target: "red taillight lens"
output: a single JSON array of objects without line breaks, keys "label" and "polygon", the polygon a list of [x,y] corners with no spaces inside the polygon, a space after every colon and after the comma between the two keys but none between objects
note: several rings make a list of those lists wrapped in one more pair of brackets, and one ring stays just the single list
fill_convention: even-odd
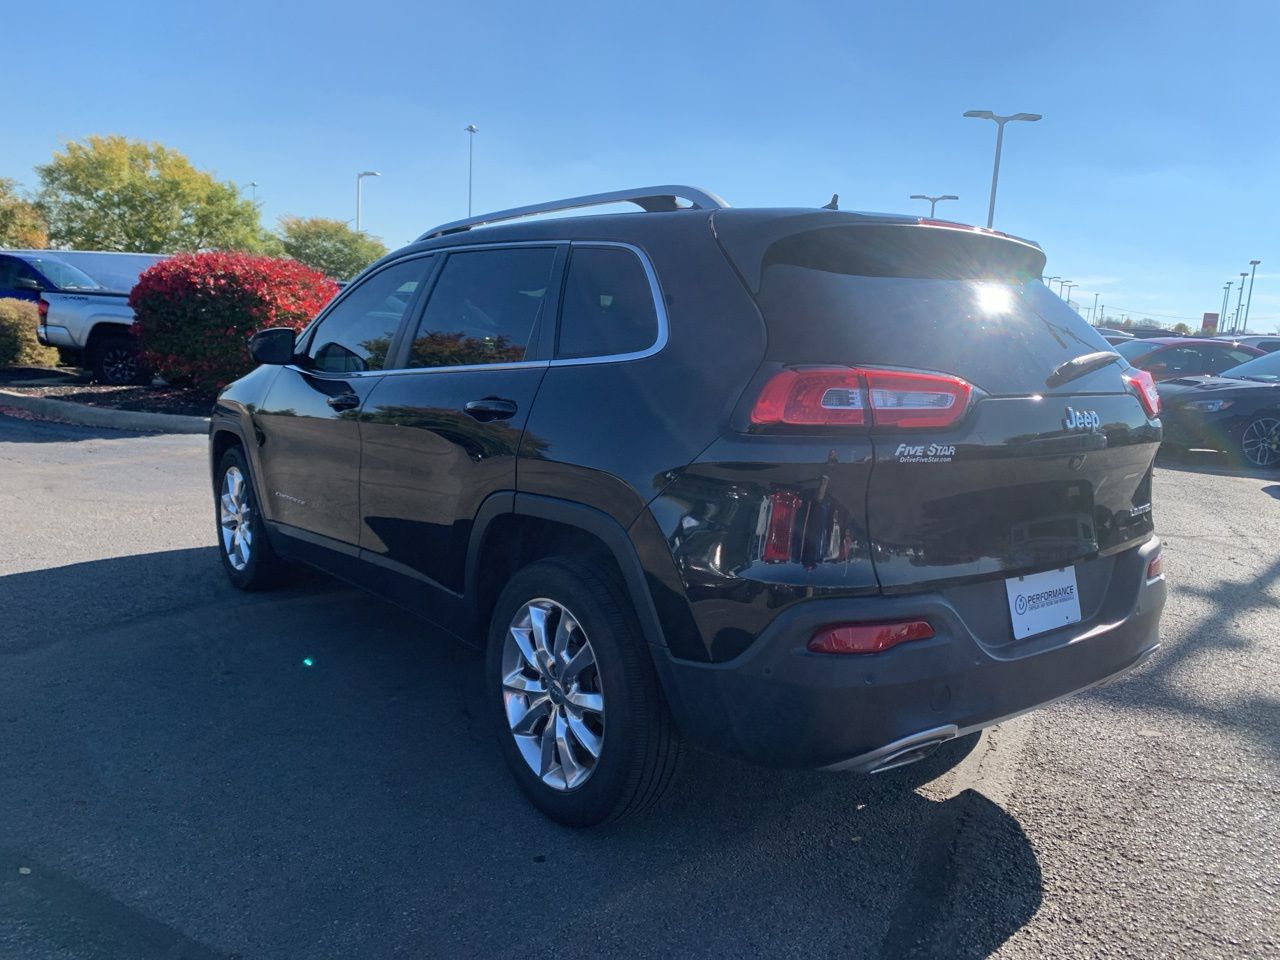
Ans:
[{"label": "red taillight lens", "polygon": [[1154,381],[1149,372],[1136,368],[1132,368],[1123,374],[1123,379],[1134,391],[1138,397],[1148,417],[1153,418],[1157,417],[1161,410],[1161,400]]},{"label": "red taillight lens", "polygon": [[827,369],[784,370],[774,375],[762,389],[751,412],[751,422],[755,425],[861,425],[866,423],[861,382],[858,371],[851,368]]},{"label": "red taillight lens", "polygon": [[40,322],[45,322],[49,313],[50,305],[48,301],[42,298],[38,302],[38,313]]},{"label": "red taillight lens", "polygon": [[798,495],[789,491],[774,491],[768,497],[769,509],[761,558],[768,563],[789,562],[792,556],[792,545],[797,522],[801,513],[802,501]]},{"label": "red taillight lens", "polygon": [[1151,559],[1148,565],[1147,572],[1147,580],[1152,581],[1160,578],[1164,576],[1164,563],[1162,552]]},{"label": "red taillight lens", "polygon": [[823,628],[814,634],[807,645],[809,651],[818,653],[839,654],[861,654],[882,652],[902,643],[934,637],[934,632],[930,624],[924,621],[907,621],[892,623],[835,625]]},{"label": "red taillight lens", "polygon": [[961,418],[966,411],[972,391],[971,385],[959,378],[936,374],[918,374],[893,371],[867,370],[866,374],[874,425],[907,428],[937,428],[949,426]]},{"label": "red taillight lens", "polygon": [[965,414],[973,388],[962,379],[946,375],[846,367],[781,370],[770,378],[758,395],[750,416],[754,426],[788,425],[793,426],[859,426],[872,423],[876,426],[904,428],[940,428],[953,424]]}]

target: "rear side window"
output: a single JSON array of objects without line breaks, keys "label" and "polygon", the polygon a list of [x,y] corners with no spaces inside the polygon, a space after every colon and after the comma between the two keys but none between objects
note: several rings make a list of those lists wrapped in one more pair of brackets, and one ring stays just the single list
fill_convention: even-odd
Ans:
[{"label": "rear side window", "polygon": [[1161,345],[1142,340],[1130,340],[1116,345],[1114,349],[1131,362],[1157,349]]},{"label": "rear side window", "polygon": [[[769,358],[784,363],[841,363],[920,369],[958,375],[993,395],[1031,395],[1047,392],[1046,379],[1058,365],[1087,353],[1111,349],[1101,335],[1039,281],[1045,257],[1036,247],[986,234],[913,225],[839,225],[788,233],[766,244],[749,237],[737,245],[726,218],[720,236],[745,277],[758,283],[756,297],[769,331]],[[1122,389],[1118,367],[1112,366],[1073,380],[1059,390],[1108,392]],[[755,262],[742,262],[744,256],[759,256]]]},{"label": "rear side window", "polygon": [[548,291],[555,255],[554,248],[505,248],[451,253],[431,294],[422,319],[410,345],[408,367],[432,367],[517,362],[525,359],[536,329]]},{"label": "rear side window", "polygon": [[658,321],[653,293],[643,266],[635,254],[625,248],[575,247],[570,260],[564,290],[556,355],[560,358],[606,357],[641,352],[653,346],[658,339]]},{"label": "rear side window", "polygon": [[320,322],[311,338],[308,354],[312,370],[334,373],[349,373],[381,370],[385,367],[388,351],[403,318],[419,287],[429,273],[431,261],[429,257],[402,261],[385,268],[365,279],[345,296]]}]

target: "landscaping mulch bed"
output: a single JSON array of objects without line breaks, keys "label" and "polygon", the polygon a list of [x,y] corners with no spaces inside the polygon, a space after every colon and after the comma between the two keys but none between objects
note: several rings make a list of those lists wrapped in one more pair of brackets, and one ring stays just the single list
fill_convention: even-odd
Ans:
[{"label": "landscaping mulch bed", "polygon": [[111,408],[123,410],[208,417],[213,405],[213,398],[207,394],[184,388],[165,386],[115,386],[81,383],[63,383],[37,386],[6,385],[4,389],[23,394],[79,403],[89,406]]}]

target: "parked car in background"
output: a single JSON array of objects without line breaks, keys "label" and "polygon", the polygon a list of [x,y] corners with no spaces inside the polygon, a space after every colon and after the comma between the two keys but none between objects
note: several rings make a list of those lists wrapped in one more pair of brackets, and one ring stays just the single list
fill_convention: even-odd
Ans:
[{"label": "parked car in background", "polygon": [[1225,336],[1218,336],[1213,339],[1227,340],[1253,347],[1268,353],[1280,350],[1280,335],[1246,335],[1237,337]]},{"label": "parked car in background", "polygon": [[57,347],[64,361],[89,367],[97,381],[110,384],[126,384],[144,381],[147,375],[138,361],[138,346],[130,331],[134,314],[126,301],[139,273],[164,256],[160,255],[72,251],[0,250],[0,297],[12,296],[37,302],[40,314],[37,336],[41,343]]},{"label": "parked car in background", "polygon": [[1230,341],[1200,338],[1172,337],[1166,338],[1136,339],[1115,345],[1115,349],[1133,366],[1146,371],[1157,381],[1182,377],[1217,374],[1263,354],[1260,349]]},{"label": "parked car in background", "polygon": [[1097,331],[1109,343],[1114,344],[1134,339],[1133,334],[1125,331],[1116,329],[1099,327]]},{"label": "parked car in background", "polygon": [[1153,327],[1130,327],[1129,331],[1133,337],[1139,339],[1162,338],[1178,338],[1180,335],[1171,330]]},{"label": "parked car in background", "polygon": [[[259,331],[249,347],[260,366],[219,394],[210,429],[211,501],[223,569],[241,590],[268,586],[284,557],[321,567],[410,608],[451,634],[487,647],[484,697],[513,777],[532,802],[557,821],[581,827],[644,809],[669,782],[683,740],[766,765],[878,772],[921,759],[941,744],[1124,672],[1155,652],[1165,587],[1152,517],[1152,462],[1162,436],[1152,378],[1124,363],[1080,316],[1038,282],[1046,258],[1037,244],[969,226],[825,209],[731,209],[700,189],[666,186],[558,201],[441,225],[365,270],[305,328]],[[626,201],[647,212],[520,221],[523,216]]]},{"label": "parked car in background", "polygon": [[1280,353],[1272,352],[1232,368],[1215,377],[1190,377],[1164,381],[1157,386],[1164,408],[1165,444],[1175,448],[1206,448],[1226,452],[1248,465],[1260,467],[1280,467]]}]

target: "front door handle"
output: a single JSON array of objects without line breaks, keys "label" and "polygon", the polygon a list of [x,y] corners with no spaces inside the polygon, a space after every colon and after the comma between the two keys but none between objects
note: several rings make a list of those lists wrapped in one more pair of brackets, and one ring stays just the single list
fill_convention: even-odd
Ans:
[{"label": "front door handle", "polygon": [[479,400],[471,401],[465,404],[464,411],[470,416],[479,421],[484,422],[509,419],[517,413],[517,403],[506,399],[489,397]]},{"label": "front door handle", "polygon": [[360,399],[358,395],[353,392],[340,394],[327,398],[326,402],[330,407],[336,411],[343,411],[355,408],[360,405]]}]

